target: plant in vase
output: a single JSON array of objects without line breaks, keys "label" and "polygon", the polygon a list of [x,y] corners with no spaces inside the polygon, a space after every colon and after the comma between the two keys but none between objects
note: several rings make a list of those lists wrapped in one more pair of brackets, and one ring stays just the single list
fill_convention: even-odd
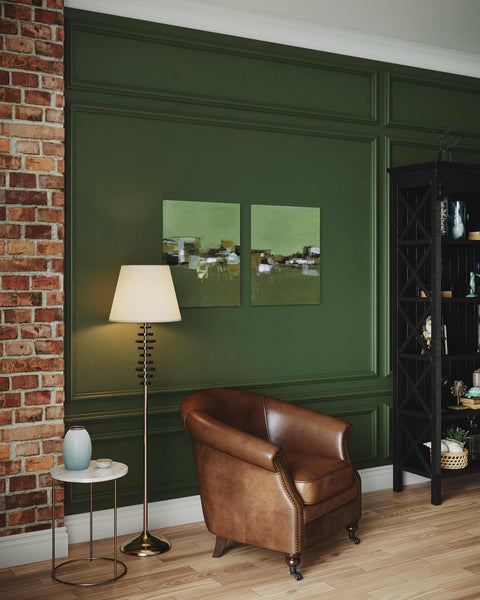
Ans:
[{"label": "plant in vase", "polygon": [[449,125],[440,130],[433,130],[438,136],[439,155],[438,160],[448,162],[452,162],[452,158],[451,151],[459,142],[459,138],[452,142],[450,141],[451,135],[455,132],[455,128]]},{"label": "plant in vase", "polygon": [[469,431],[465,430],[458,426],[453,426],[452,424],[446,432],[446,439],[449,441],[454,441],[460,443],[464,447],[466,441],[469,435]]}]

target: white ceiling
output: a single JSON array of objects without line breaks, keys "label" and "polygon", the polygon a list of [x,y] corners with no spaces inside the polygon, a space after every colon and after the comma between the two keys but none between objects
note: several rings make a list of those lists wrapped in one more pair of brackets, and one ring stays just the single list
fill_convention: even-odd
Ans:
[{"label": "white ceiling", "polygon": [[267,41],[454,73],[480,78],[480,0],[65,0],[66,6],[110,14]]}]

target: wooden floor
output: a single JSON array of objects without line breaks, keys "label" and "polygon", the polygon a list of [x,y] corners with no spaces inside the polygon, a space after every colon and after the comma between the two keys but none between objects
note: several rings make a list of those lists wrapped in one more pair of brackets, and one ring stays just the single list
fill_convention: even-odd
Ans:
[{"label": "wooden floor", "polygon": [[[161,531],[172,543],[172,551],[159,557],[139,558],[120,555],[128,567],[128,573],[117,582],[94,588],[79,588],[56,582],[50,579],[50,561],[0,570],[0,599],[5,600],[74,600],[86,598],[90,600],[241,600],[271,599],[318,600],[480,600],[480,476],[470,476],[445,482],[444,503],[438,507],[430,506],[428,484],[411,485],[400,495],[387,490],[364,494],[364,510],[359,532],[362,543],[355,547],[342,531],[305,552],[300,570],[305,578],[297,583],[289,574],[280,553],[229,542],[225,555],[219,559],[211,559],[214,539],[202,523],[174,527]],[[99,564],[82,563],[82,576],[96,577],[99,573]],[[82,543],[70,547],[70,559],[84,555],[88,552],[88,544]],[[95,550],[108,557],[113,541],[103,540],[95,543]]]}]

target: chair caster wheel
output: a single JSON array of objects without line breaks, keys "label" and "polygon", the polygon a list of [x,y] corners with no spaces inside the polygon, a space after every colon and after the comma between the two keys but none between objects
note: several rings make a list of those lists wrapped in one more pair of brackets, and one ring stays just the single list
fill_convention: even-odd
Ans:
[{"label": "chair caster wheel", "polygon": [[296,567],[290,567],[290,574],[295,577],[296,580],[299,581],[303,579],[303,577],[296,569]]},{"label": "chair caster wheel", "polygon": [[354,537],[353,539],[353,543],[356,545],[360,544],[361,540],[357,537]]}]

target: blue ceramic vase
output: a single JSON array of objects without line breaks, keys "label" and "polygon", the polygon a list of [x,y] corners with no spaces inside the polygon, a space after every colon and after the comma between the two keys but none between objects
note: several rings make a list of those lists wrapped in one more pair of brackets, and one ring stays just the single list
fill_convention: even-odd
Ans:
[{"label": "blue ceramic vase", "polygon": [[80,470],[87,469],[90,463],[92,452],[91,438],[84,426],[71,426],[64,437],[63,448],[63,459],[64,465],[67,470]]}]

